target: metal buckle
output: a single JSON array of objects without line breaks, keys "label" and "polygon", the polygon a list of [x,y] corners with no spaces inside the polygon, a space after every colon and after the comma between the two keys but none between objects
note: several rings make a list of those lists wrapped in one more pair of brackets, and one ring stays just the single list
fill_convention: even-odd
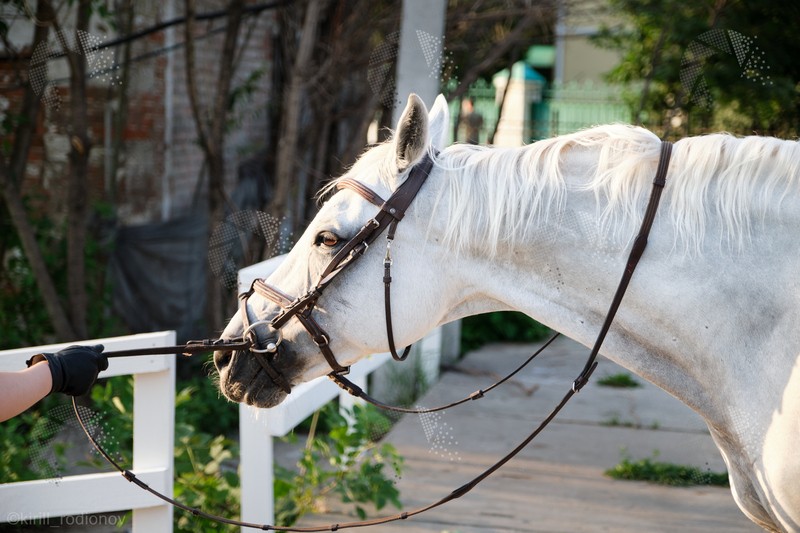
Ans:
[{"label": "metal buckle", "polygon": [[[326,376],[330,379],[335,383],[341,388],[353,394],[350,390],[349,386],[345,385],[344,383],[340,382],[335,379],[338,376],[345,376],[349,374],[351,370],[351,366],[350,365],[342,367],[340,364],[340,370],[333,370]],[[363,390],[359,392],[363,394]]]},{"label": "metal buckle", "polygon": [[276,340],[267,343],[266,348],[262,349],[258,348],[258,337],[254,330],[255,327],[261,325],[271,325],[271,321],[265,320],[260,320],[250,324],[243,332],[242,337],[247,339],[251,332],[253,336],[249,350],[256,353],[273,353],[277,352],[278,344],[279,346],[283,339],[280,329],[275,329],[276,336]]},{"label": "metal buckle", "polygon": [[392,241],[391,239],[387,239],[386,252],[385,251],[384,261],[384,266],[391,266],[393,263],[391,255],[391,247]]},{"label": "metal buckle", "polygon": [[319,349],[320,348],[326,347],[329,345],[330,339],[327,334],[328,333],[321,333],[321,338],[322,336],[323,341],[318,341],[316,337],[312,337],[312,339]]},{"label": "metal buckle", "polygon": [[350,252],[350,257],[353,257],[363,255],[367,251],[369,247],[369,243],[365,241],[362,241],[354,247]]}]

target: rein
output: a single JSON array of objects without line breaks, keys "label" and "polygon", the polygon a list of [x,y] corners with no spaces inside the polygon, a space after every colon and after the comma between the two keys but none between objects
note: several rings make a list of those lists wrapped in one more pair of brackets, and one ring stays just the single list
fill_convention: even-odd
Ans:
[{"label": "rein", "polygon": [[[511,378],[555,340],[556,334],[514,371],[488,388],[477,391],[463,399],[444,406],[427,409],[406,409],[387,405],[372,398],[342,375],[349,369],[339,365],[329,347],[329,337],[310,316],[316,301],[332,278],[362,254],[381,232],[376,229],[389,227],[389,238],[385,262],[387,273],[384,277],[386,288],[387,334],[395,359],[403,360],[408,354],[408,347],[401,357],[396,353],[392,336],[388,287],[391,280],[389,269],[391,265],[390,246],[397,223],[403,217],[389,211],[395,207],[390,203],[400,189],[386,202],[382,202],[379,196],[361,184],[352,180],[343,180],[343,186],[354,190],[381,208],[379,215],[372,219],[335,255],[314,288],[303,297],[293,300],[277,289],[257,279],[241,299],[245,328],[242,339],[191,341],[185,345],[172,347],[108,352],[108,357],[181,352],[186,355],[211,349],[248,349],[265,361],[262,365],[276,384],[284,388],[279,382],[283,377],[264,354],[276,354],[281,340],[279,329],[291,316],[297,317],[311,335],[333,370],[328,376],[346,391],[380,408],[407,413],[427,413],[445,409],[482,397],[488,392]],[[596,359],[641,257],[645,249],[666,180],[672,149],[671,142],[662,141],[658,166],[649,201],[639,232],[633,244],[616,292],[585,365],[561,400],[536,428],[513,449],[473,479],[427,506],[376,519],[308,527],[286,527],[246,522],[214,515],[186,505],[153,489],[115,461],[90,434],[73,398],[73,405],[77,419],[95,449],[125,478],[163,501],[199,517],[225,524],[271,531],[310,533],[371,526],[407,519],[443,505],[466,494],[522,451],[555,417],[573,396],[587,384],[598,363]],[[250,324],[245,301],[255,291],[282,306],[283,310],[271,321],[257,321]],[[261,349],[253,327],[263,324],[271,325],[276,331],[276,338]],[[430,171],[432,163],[428,158],[423,165],[424,174],[405,204],[404,211],[418,191]],[[414,170],[401,188],[415,175]]]},{"label": "rein", "polygon": [[182,345],[132,349],[103,352],[102,356],[109,357],[116,357],[139,356],[163,354],[180,354],[188,357],[198,353],[206,352],[212,350],[233,350],[250,349],[252,345],[251,340],[243,339],[214,339],[192,340]]}]

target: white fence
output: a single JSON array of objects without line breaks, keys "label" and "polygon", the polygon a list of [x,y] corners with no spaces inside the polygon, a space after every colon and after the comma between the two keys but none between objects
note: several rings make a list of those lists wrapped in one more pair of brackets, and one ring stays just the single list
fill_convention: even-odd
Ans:
[{"label": "white fence", "polygon": [[[117,471],[0,485],[0,523],[48,523],[54,517],[133,510],[133,533],[172,532],[172,508],[124,479]],[[240,446],[241,520],[265,524],[274,523],[273,462],[273,437],[284,436],[315,411],[338,396],[341,406],[351,408],[355,400],[328,379],[324,377],[297,386],[281,405],[267,410],[240,405]],[[173,488],[175,374],[175,355],[113,358],[102,377],[134,374],[134,423],[133,470],[137,476],[156,490],[171,496]],[[161,332],[130,336],[82,341],[81,344],[104,344],[106,351],[175,345],[175,332]],[[69,345],[69,343],[0,352],[0,372],[24,369],[26,359],[35,353],[56,351]],[[368,375],[392,359],[387,353],[370,356],[354,365],[348,378],[366,391]],[[239,274],[239,288],[246,291],[254,278],[267,276],[284,260],[281,256],[241,270]],[[442,346],[442,334],[438,328],[417,344],[427,363],[437,366]]]},{"label": "white fence", "polygon": [[[266,524],[274,524],[273,461],[273,437],[285,436],[301,422],[317,410],[338,396],[340,400],[340,406],[352,406],[353,400],[351,396],[341,390],[327,378],[323,377],[295,387],[287,399],[279,406],[269,409],[260,409],[240,404],[240,450],[241,516],[244,521]],[[354,365],[348,378],[361,387],[366,389],[367,375],[390,359],[389,354],[380,354]]]},{"label": "white fence", "polygon": [[[44,525],[65,524],[56,517],[78,516],[83,518],[88,514],[133,510],[132,526],[135,533],[172,532],[172,508],[123,478],[118,472],[108,472],[4,484],[0,485],[0,523],[11,523],[21,526],[37,524]],[[102,373],[102,377],[134,374],[133,435],[133,470],[140,479],[163,494],[173,495],[173,477],[175,378],[175,355],[156,355],[115,358],[109,359],[109,368]],[[103,344],[107,351],[175,345],[175,333],[170,331],[129,336],[82,341],[81,344]],[[25,368],[25,360],[35,353],[56,351],[74,343],[67,343],[14,350],[0,351],[0,371],[16,371]],[[87,523],[75,519],[74,523]]]}]

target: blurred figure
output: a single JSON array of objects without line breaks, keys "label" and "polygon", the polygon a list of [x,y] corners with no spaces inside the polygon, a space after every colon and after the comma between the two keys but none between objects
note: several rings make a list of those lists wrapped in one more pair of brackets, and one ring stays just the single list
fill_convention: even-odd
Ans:
[{"label": "blurred figure", "polygon": [[466,133],[465,142],[471,144],[480,144],[480,132],[483,126],[484,119],[480,113],[475,110],[475,97],[470,97],[462,103],[462,119]]}]

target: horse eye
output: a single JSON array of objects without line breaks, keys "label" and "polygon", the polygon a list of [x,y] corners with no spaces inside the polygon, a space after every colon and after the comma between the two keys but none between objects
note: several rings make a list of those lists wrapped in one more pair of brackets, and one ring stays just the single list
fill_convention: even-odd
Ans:
[{"label": "horse eye", "polygon": [[339,237],[333,233],[328,231],[323,231],[318,234],[315,240],[315,245],[321,245],[327,247],[332,247],[336,246],[339,242]]}]

